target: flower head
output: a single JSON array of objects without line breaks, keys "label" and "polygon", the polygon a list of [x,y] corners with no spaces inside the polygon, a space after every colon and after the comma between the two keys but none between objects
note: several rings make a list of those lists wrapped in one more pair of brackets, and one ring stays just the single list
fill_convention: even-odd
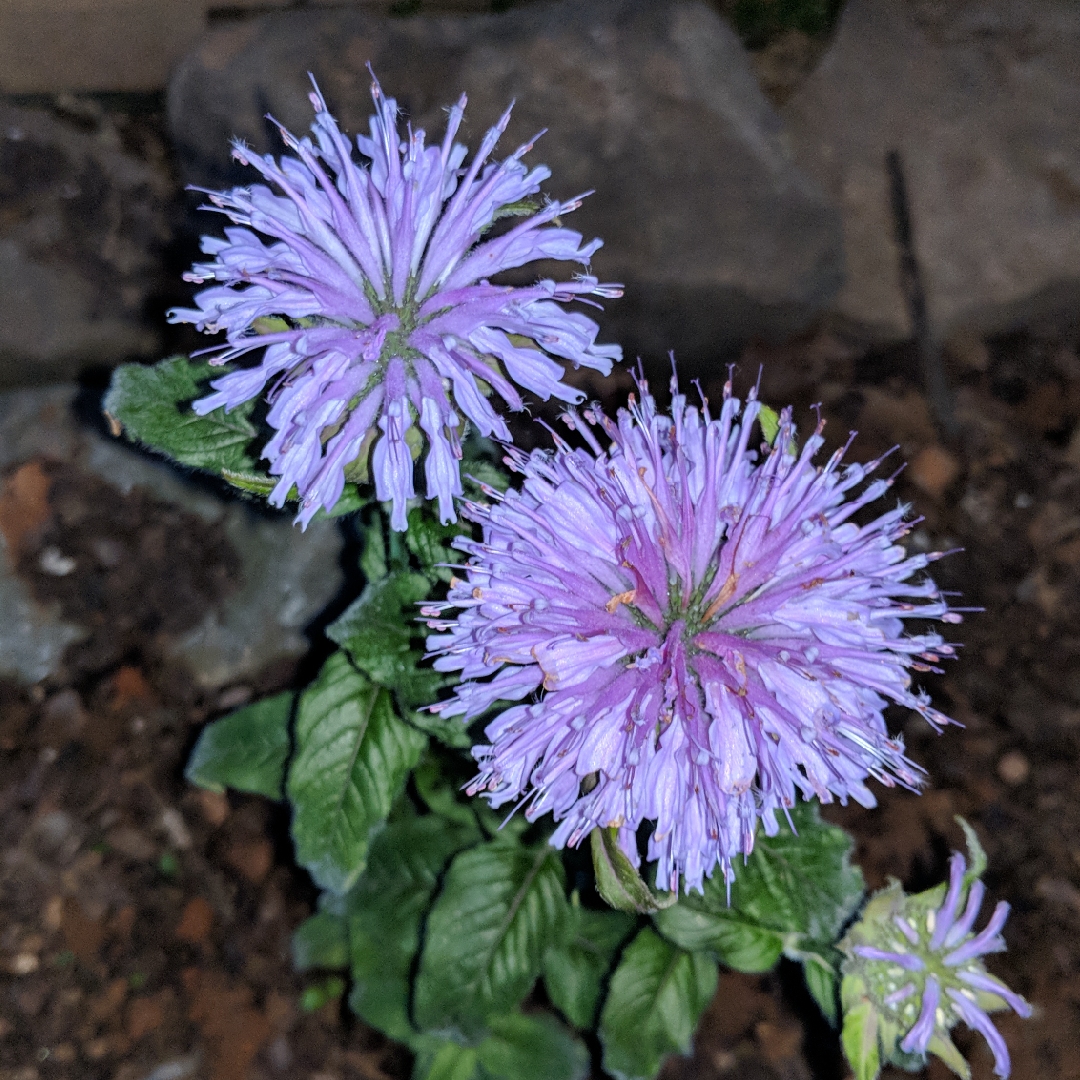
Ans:
[{"label": "flower head", "polygon": [[996,1076],[1008,1077],[1011,1060],[1005,1043],[988,1014],[1010,1008],[1023,1017],[1031,1016],[1031,1006],[986,970],[982,957],[1006,949],[1001,933],[1009,913],[1009,904],[999,901],[986,926],[978,934],[973,929],[986,891],[978,877],[986,861],[975,835],[966,825],[974,868],[969,870],[963,855],[955,851],[950,860],[950,882],[908,897],[897,882],[875,895],[839,947],[845,953],[843,993],[846,1014],[855,1013],[860,1024],[872,1023],[875,1029],[852,1041],[852,1045],[880,1045],[886,1060],[907,1065],[933,1052],[964,1078],[970,1073],[947,1033],[960,1021],[985,1036],[994,1057]]},{"label": "flower head", "polygon": [[[295,487],[304,525],[320,507],[331,508],[342,494],[348,466],[361,473],[369,456],[378,498],[393,502],[393,527],[404,530],[407,500],[413,496],[413,449],[426,442],[425,472],[428,498],[438,498],[441,519],[454,520],[453,498],[461,493],[459,436],[464,416],[484,434],[509,440],[509,430],[484,395],[489,386],[514,410],[524,407],[517,387],[572,403],[582,395],[564,383],[558,358],[607,373],[622,353],[617,346],[597,346],[595,322],[560,305],[575,298],[620,296],[621,289],[586,276],[519,287],[490,284],[489,276],[541,259],[570,260],[586,265],[600,244],[554,222],[580,205],[580,198],[543,205],[530,201],[551,171],[521,164],[530,142],[499,163],[487,161],[509,120],[509,109],[485,136],[478,153],[466,167],[466,148],[454,142],[465,108],[465,95],[451,109],[442,145],[427,147],[422,129],[399,134],[397,107],[374,80],[371,137],[357,136],[355,144],[368,163],[359,163],[317,89],[309,96],[316,112],[312,139],[280,131],[294,157],[259,156],[237,141],[233,156],[256,169],[268,183],[209,195],[211,203],[234,223],[222,238],[203,237],[203,250],[214,261],[196,265],[186,279],[215,284],[197,294],[195,309],[173,309],[169,319],[228,335],[212,363],[225,363],[259,349],[261,363],[231,372],[211,384],[217,392],[194,403],[196,413],[237,406],[270,388],[268,422],[277,430],[262,452],[278,482],[269,500],[280,507]],[[516,214],[529,215],[499,236],[480,240],[496,219]]]},{"label": "flower head", "polygon": [[[551,810],[560,823],[551,843],[577,845],[595,826],[618,827],[625,852],[637,863],[634,831],[644,820],[656,823],[647,848],[661,888],[701,888],[703,877],[752,847],[759,818],[768,834],[777,832],[776,811],[793,806],[797,796],[875,803],[866,779],[917,787],[920,773],[886,729],[881,712],[890,700],[920,712],[934,726],[947,722],[912,685],[907,669],[917,656],[931,663],[952,651],[936,633],[904,634],[906,618],[958,620],[929,578],[916,576],[936,555],[906,555],[898,541],[910,527],[900,506],[861,526],[851,517],[890,488],[888,479],[859,486],[878,463],[841,467],[842,450],[820,468],[811,463],[822,443],[821,426],[798,452],[789,409],[782,414],[772,448],[749,446],[760,407],[753,394],[742,407],[727,384],[719,418],[675,393],[671,416],[659,414],[648,389],[613,421],[594,410],[570,419],[592,448],[509,454],[522,486],[487,505],[466,504],[465,514],[483,526],[483,542],[457,541],[472,558],[444,604],[426,608],[437,669],[462,673],[454,697],[435,708],[470,720],[498,702],[514,702],[485,728],[489,744],[473,749],[480,768],[470,790],[485,792],[493,805],[524,802],[529,820]],[[611,445],[602,450],[592,430],[599,427]]]}]

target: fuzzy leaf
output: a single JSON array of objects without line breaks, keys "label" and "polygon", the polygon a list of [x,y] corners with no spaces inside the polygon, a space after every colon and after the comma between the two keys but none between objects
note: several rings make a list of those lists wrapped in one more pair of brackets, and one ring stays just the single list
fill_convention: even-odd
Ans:
[{"label": "fuzzy leaf", "polygon": [[339,970],[348,966],[348,943],[346,922],[342,916],[329,911],[320,911],[306,919],[294,932],[291,941],[291,949],[294,968],[300,972],[316,969]]},{"label": "fuzzy leaf", "polygon": [[594,828],[590,837],[596,888],[603,899],[615,910],[637,913],[653,913],[672,906],[677,902],[677,893],[658,894],[651,889],[619,846],[616,828]]},{"label": "fuzzy leaf", "polygon": [[877,1017],[871,1002],[865,1001],[845,1013],[841,1039],[845,1054],[854,1074],[855,1080],[877,1080],[881,1066],[877,1025]]},{"label": "fuzzy leaf", "polygon": [[430,583],[423,575],[401,571],[367,585],[361,595],[326,631],[328,637],[347,651],[357,667],[375,683],[391,689],[405,708],[430,704],[445,681],[443,676],[429,667],[419,666],[423,656],[416,603],[429,595]]},{"label": "fuzzy leaf", "polygon": [[833,961],[821,954],[806,954],[801,957],[807,988],[816,1003],[831,1026],[836,1027],[839,1019],[838,998],[839,978],[838,974],[839,954],[832,951]]},{"label": "fuzzy leaf", "polygon": [[477,1080],[479,1071],[477,1048],[464,1046],[449,1040],[427,1039],[422,1049],[417,1053],[412,1074],[413,1080]]},{"label": "fuzzy leaf", "polygon": [[431,580],[449,582],[453,571],[439,564],[460,562],[463,557],[461,552],[451,546],[453,540],[467,530],[467,526],[460,522],[446,525],[439,523],[425,507],[415,507],[408,513],[408,529],[405,535],[405,542],[410,552],[420,565],[423,573]]},{"label": "fuzzy leaf", "polygon": [[804,954],[828,952],[863,898],[862,873],[848,862],[853,842],[844,830],[821,821],[816,803],[799,803],[790,811],[797,835],[785,821],[774,838],[760,831],[748,863],[737,867],[729,902],[721,873],[705,881],[703,894],[684,894],[675,907],[655,918],[661,933],[684,948],[709,948],[715,950],[725,964],[737,970],[751,972],[767,971],[782,953],[801,961]]},{"label": "fuzzy leaf", "polygon": [[545,949],[563,939],[567,922],[567,906],[562,865],[558,854],[548,846],[527,850],[503,837],[457,854],[450,866],[443,888],[429,915],[415,992],[415,1018],[422,1028],[447,1031],[456,1029],[474,1036],[488,1017],[510,1011],[526,996],[540,972]]},{"label": "fuzzy leaf", "polygon": [[243,707],[204,727],[189,759],[185,772],[186,780],[198,786],[220,793],[227,788],[260,794],[275,800],[281,799],[286,760],[290,749],[289,725],[295,694],[285,692]]},{"label": "fuzzy leaf", "polygon": [[484,1075],[494,1080],[581,1080],[588,1075],[590,1067],[589,1055],[585,1046],[551,1015],[540,1013],[530,1015],[517,1013],[489,1019],[490,1035],[477,1046],[478,1061]]},{"label": "fuzzy leaf", "polygon": [[[744,918],[786,934],[797,932],[814,942],[832,943],[862,900],[864,889],[861,871],[849,862],[853,840],[844,830],[821,821],[816,803],[799,802],[790,812],[796,833],[784,822],[775,838],[759,833],[754,851],[746,866],[738,868],[732,890],[732,905]],[[721,891],[721,883],[715,882],[715,891]]]},{"label": "fuzzy leaf", "polygon": [[594,1024],[603,984],[618,948],[634,929],[635,921],[629,914],[615,911],[595,911],[574,907],[566,941],[549,949],[544,958],[544,984],[551,1001],[577,1029],[591,1030]]},{"label": "fuzzy leaf", "polygon": [[742,920],[730,909],[717,910],[715,904],[706,904],[701,897],[692,894],[681,897],[678,904],[657,914],[654,920],[659,930],[668,940],[689,951],[710,950],[718,954],[723,963],[734,970],[747,973],[758,973],[771,970],[784,952],[784,937],[775,931]]},{"label": "fuzzy leaf", "polygon": [[133,364],[123,365],[115,371],[103,404],[104,411],[122,425],[128,438],[145,444],[186,465],[218,473],[225,469],[242,474],[260,474],[256,455],[248,451],[257,431],[250,418],[255,403],[247,402],[227,413],[222,407],[202,417],[194,413],[189,403],[207,393],[206,383],[214,376],[224,374],[223,369],[175,355],[152,366]]},{"label": "fuzzy leaf", "polygon": [[292,833],[298,859],[320,887],[339,893],[349,890],[364,869],[368,846],[375,831],[382,825],[426,743],[426,737],[399,719],[394,711],[388,690],[373,685],[351,665],[344,652],[331,655],[314,683],[301,696],[296,718],[296,754],[289,772],[287,790],[294,809]]},{"label": "fuzzy leaf", "polygon": [[419,945],[421,921],[446,862],[461,848],[480,839],[474,822],[471,827],[458,826],[433,814],[391,823],[372,841],[367,867],[347,899],[349,938],[353,983],[349,1003],[355,1013],[392,1038],[411,1043],[416,1034],[408,1015],[409,989],[413,961]]},{"label": "fuzzy leaf", "polygon": [[475,827],[478,819],[472,808],[459,798],[460,786],[452,783],[444,774],[439,758],[429,751],[413,771],[413,782],[417,792],[431,811],[457,824],[467,827]]},{"label": "fuzzy leaf", "polygon": [[604,1069],[619,1080],[650,1080],[656,1075],[665,1056],[671,1052],[687,1053],[700,1016],[716,989],[718,978],[717,962],[706,954],[683,951],[665,941],[649,928],[642,929],[624,952],[611,980],[599,1027]]},{"label": "fuzzy leaf", "polygon": [[775,440],[779,432],[780,418],[777,411],[766,405],[762,405],[757,418],[763,434],[765,441],[771,445]]}]

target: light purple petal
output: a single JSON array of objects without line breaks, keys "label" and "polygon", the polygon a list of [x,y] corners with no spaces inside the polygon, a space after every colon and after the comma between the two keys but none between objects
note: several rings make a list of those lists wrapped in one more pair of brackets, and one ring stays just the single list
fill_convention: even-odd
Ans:
[{"label": "light purple petal", "polygon": [[928,975],[925,982],[920,1013],[917,1021],[901,1042],[900,1047],[906,1054],[925,1053],[936,1026],[935,1014],[940,1000],[940,985],[935,975]]},{"label": "light purple petal", "polygon": [[987,1014],[964,994],[950,988],[947,992],[955,1007],[967,1025],[984,1036],[994,1056],[994,1073],[1003,1079],[1009,1076],[1011,1069],[1011,1062],[1008,1049],[1003,1038]]}]

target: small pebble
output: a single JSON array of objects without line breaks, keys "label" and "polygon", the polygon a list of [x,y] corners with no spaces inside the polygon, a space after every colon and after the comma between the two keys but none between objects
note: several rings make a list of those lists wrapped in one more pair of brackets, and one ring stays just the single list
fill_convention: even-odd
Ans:
[{"label": "small pebble", "polygon": [[174,847],[181,851],[190,849],[192,843],[192,838],[184,819],[178,810],[172,807],[168,807],[162,811],[160,818],[160,825]]},{"label": "small pebble", "polygon": [[13,957],[9,965],[9,971],[13,974],[19,976],[23,976],[31,974],[38,970],[40,965],[39,957],[31,952],[20,952]]},{"label": "small pebble", "polygon": [[38,565],[42,572],[51,576],[62,577],[69,575],[76,569],[77,563],[75,559],[64,555],[58,548],[50,546],[46,548],[41,552]]},{"label": "small pebble", "polygon": [[1027,758],[1019,751],[1013,749],[1002,756],[997,765],[997,773],[1003,781],[1011,786],[1017,786],[1024,783],[1030,774],[1031,767]]},{"label": "small pebble", "polygon": [[915,485],[934,498],[941,498],[957,477],[961,468],[960,462],[945,448],[934,443],[920,451],[910,464],[911,478]]}]

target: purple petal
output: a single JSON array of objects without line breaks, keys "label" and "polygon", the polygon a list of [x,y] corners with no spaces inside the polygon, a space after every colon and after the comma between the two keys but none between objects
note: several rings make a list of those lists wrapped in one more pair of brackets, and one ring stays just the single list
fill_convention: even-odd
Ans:
[{"label": "purple petal", "polygon": [[901,1042],[900,1047],[906,1054],[924,1054],[934,1033],[936,1025],[936,1012],[940,999],[940,985],[935,975],[928,975],[925,982],[920,1013],[916,1022]]},{"label": "purple petal", "polygon": [[984,1036],[994,1056],[994,1073],[1003,1079],[1009,1076],[1011,1069],[1011,1062],[1008,1049],[1003,1038],[987,1014],[964,994],[949,988],[947,992],[959,1014],[970,1028],[979,1032]]}]

